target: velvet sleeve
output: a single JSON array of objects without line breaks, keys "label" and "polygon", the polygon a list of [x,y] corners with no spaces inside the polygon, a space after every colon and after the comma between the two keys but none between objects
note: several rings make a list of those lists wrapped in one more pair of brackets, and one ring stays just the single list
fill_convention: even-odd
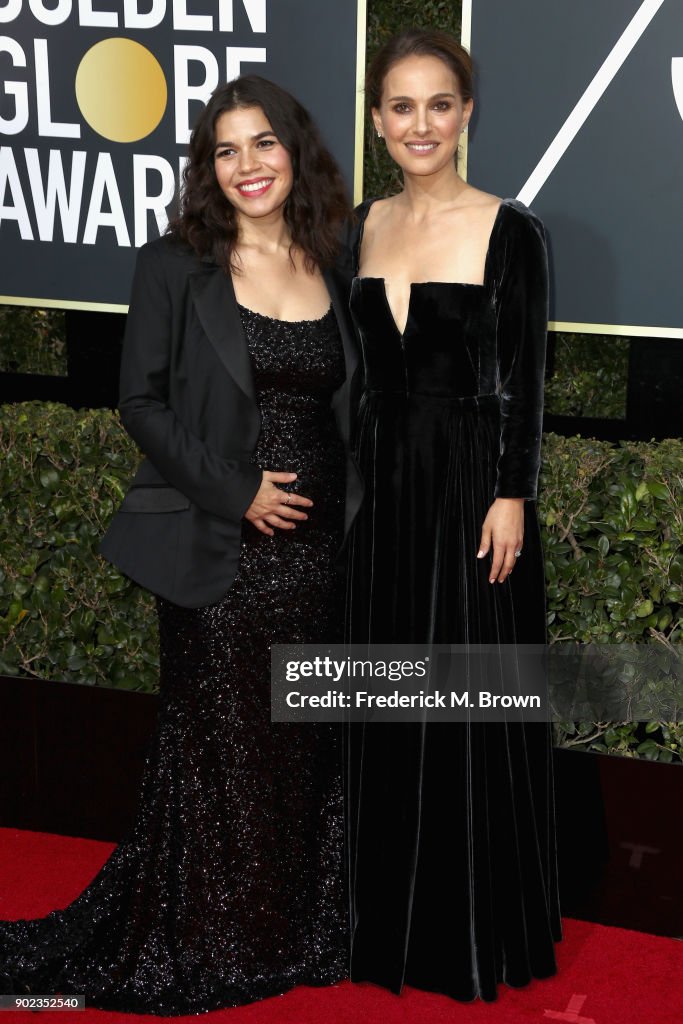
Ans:
[{"label": "velvet sleeve", "polygon": [[205,511],[230,520],[240,520],[250,505],[262,482],[262,470],[248,461],[224,458],[213,451],[184,425],[169,404],[169,376],[172,371],[171,337],[172,333],[170,293],[158,253],[158,246],[146,245],[138,253],[124,340],[120,376],[119,413],[125,429],[165,480]]},{"label": "velvet sleeve", "polygon": [[494,497],[536,500],[540,460],[548,312],[548,266],[544,227],[539,219],[519,202],[509,210],[509,225],[504,240],[504,257],[497,297],[497,339],[498,383],[501,405],[500,449]]}]

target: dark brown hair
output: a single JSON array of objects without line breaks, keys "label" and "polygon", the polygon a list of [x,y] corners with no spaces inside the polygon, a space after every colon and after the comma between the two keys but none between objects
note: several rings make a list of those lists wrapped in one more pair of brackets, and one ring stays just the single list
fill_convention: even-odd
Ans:
[{"label": "dark brown hair", "polygon": [[240,272],[234,261],[239,229],[235,211],[218,184],[214,168],[215,126],[220,115],[234,110],[257,107],[261,109],[279,141],[289,153],[293,170],[293,186],[284,206],[284,217],[292,237],[292,245],[302,249],[307,269],[328,266],[334,262],[340,247],[340,229],[350,212],[345,185],[335,161],[323,144],[311,116],[293,96],[279,86],[259,76],[251,75],[240,77],[218,87],[212,94],[194,127],[189,144],[189,159],[184,171],[178,216],[170,222],[168,230],[176,238],[185,242],[201,257],[208,257],[228,271]]},{"label": "dark brown hair", "polygon": [[393,36],[385,43],[375,55],[366,74],[365,85],[366,97],[371,108],[380,108],[385,78],[392,67],[400,61],[411,56],[432,56],[442,60],[456,76],[463,102],[473,97],[473,71],[472,60],[468,52],[449,33],[439,30],[413,28]]}]

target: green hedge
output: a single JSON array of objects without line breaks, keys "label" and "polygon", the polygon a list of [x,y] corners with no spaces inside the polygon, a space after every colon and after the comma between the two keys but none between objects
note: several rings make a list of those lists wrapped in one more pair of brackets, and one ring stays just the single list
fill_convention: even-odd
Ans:
[{"label": "green hedge", "polygon": [[41,374],[51,376],[67,376],[65,315],[63,310],[16,306],[0,305],[0,372]]},{"label": "green hedge", "polygon": [[[683,598],[683,440],[669,439],[659,443],[621,442],[617,445],[577,437],[567,438],[545,434],[539,500],[546,569],[548,621],[550,642],[572,641],[613,644],[653,642],[672,652],[682,641]],[[683,722],[604,722],[563,723],[554,727],[557,745],[637,756],[667,762],[682,760]]]},{"label": "green hedge", "polygon": [[[152,597],[120,575],[95,553],[97,544],[137,465],[138,453],[112,411],[75,411],[57,404],[33,402],[0,407],[0,499],[6,512],[0,521],[0,672],[154,692],[157,687],[158,645]],[[619,445],[549,434],[544,436],[539,508],[545,547],[550,641],[653,642],[668,645],[680,644],[683,595],[683,441],[652,443],[623,442]],[[648,734],[643,726],[589,723],[558,729],[558,742],[664,759],[680,758],[681,726],[653,723]]]},{"label": "green hedge", "polygon": [[0,521],[0,672],[128,688],[151,692],[157,687],[158,658],[152,597],[123,577],[96,554],[96,546],[130,479],[138,458],[135,446],[110,410],[76,411],[55,403],[30,402],[0,407],[0,500],[5,513]]},{"label": "green hedge", "polygon": [[545,384],[545,410],[549,413],[579,417],[591,417],[623,420],[626,416],[626,401],[630,339],[625,337],[556,333],[555,337],[555,360],[553,376]]}]

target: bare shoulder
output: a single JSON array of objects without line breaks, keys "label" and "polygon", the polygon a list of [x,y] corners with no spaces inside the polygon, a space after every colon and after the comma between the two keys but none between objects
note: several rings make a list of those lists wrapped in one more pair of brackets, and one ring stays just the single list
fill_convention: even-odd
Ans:
[{"label": "bare shoulder", "polygon": [[[482,255],[486,250],[499,217],[499,213],[505,201],[498,196],[470,186],[466,186],[447,215],[449,225],[462,241],[463,246],[471,248],[474,260],[482,261]],[[471,268],[467,273],[476,273]]]},{"label": "bare shoulder", "polygon": [[495,195],[470,186],[463,195],[460,211],[473,228],[480,227],[487,235],[492,228],[504,200]]},{"label": "bare shoulder", "polygon": [[476,188],[473,186],[468,186],[466,193],[466,205],[470,206],[473,210],[478,210],[483,213],[488,212],[496,212],[503,201],[500,197]]},{"label": "bare shoulder", "polygon": [[400,194],[392,196],[380,198],[373,200],[369,208],[366,219],[366,231],[372,232],[377,225],[385,224],[391,221],[397,212],[397,202],[400,198]]}]

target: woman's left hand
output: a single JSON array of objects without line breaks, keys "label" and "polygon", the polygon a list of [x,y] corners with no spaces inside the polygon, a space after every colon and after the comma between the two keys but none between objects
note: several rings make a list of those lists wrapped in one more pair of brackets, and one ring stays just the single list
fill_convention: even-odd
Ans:
[{"label": "woman's left hand", "polygon": [[503,582],[512,570],[516,562],[515,552],[521,552],[524,528],[524,498],[497,498],[490,507],[482,527],[480,546],[477,558],[483,558],[493,545],[493,557],[488,582]]}]

